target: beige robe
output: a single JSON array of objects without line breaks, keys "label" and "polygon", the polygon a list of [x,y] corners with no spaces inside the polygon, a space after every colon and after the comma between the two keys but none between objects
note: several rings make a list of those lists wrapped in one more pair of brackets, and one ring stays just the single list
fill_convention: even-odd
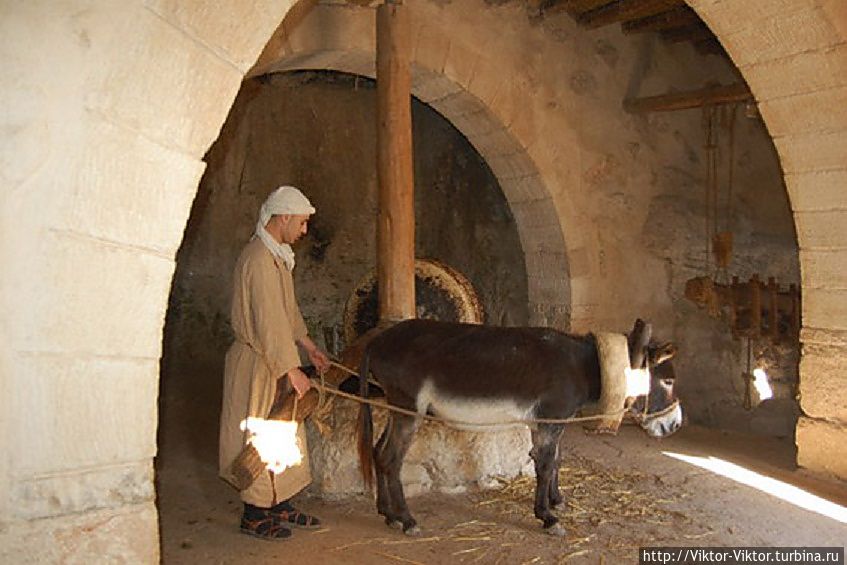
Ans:
[{"label": "beige robe", "polygon": [[[219,471],[222,478],[234,484],[234,478],[230,470],[232,463],[243,449],[247,438],[239,424],[249,416],[266,418],[273,404],[278,378],[280,386],[290,387],[285,373],[301,364],[296,342],[306,336],[307,331],[295,297],[292,275],[280,260],[275,258],[259,239],[255,237],[242,251],[234,271],[231,323],[236,338],[226,355],[220,428]],[[305,431],[301,424],[297,437],[304,457],[302,463],[270,478],[270,473],[260,475],[248,489],[241,491],[242,501],[261,507],[269,507],[294,495],[311,482]]]}]

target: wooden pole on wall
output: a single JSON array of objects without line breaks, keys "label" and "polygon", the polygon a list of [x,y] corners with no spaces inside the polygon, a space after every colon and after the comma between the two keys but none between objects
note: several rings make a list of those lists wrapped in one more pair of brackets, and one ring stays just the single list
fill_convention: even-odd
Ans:
[{"label": "wooden pole on wall", "polygon": [[401,320],[415,317],[414,246],[415,223],[414,210],[414,185],[412,151],[410,54],[409,18],[406,6],[396,2],[387,2],[378,7],[376,16],[377,40],[377,159],[379,191],[379,208],[377,229],[379,305],[379,320]]}]

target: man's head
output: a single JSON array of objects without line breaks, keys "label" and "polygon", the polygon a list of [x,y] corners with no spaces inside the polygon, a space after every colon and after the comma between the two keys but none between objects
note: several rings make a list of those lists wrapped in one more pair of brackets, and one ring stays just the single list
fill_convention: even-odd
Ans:
[{"label": "man's head", "polygon": [[282,186],[270,194],[263,205],[260,212],[260,223],[265,229],[278,243],[285,244],[293,243],[307,232],[307,224],[310,216],[315,213],[315,209],[307,198],[296,188],[289,186]]},{"label": "man's head", "polygon": [[308,222],[310,215],[296,214],[283,214],[272,216],[265,228],[279,244],[292,244],[307,233]]}]

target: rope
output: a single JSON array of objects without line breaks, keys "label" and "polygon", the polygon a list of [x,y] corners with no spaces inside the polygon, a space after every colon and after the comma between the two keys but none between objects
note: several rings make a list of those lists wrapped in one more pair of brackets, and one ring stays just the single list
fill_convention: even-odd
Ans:
[{"label": "rope", "polygon": [[[509,425],[560,424],[617,418],[628,410],[623,408],[615,413],[557,419],[542,418],[507,421],[503,422],[482,424],[474,422],[447,419],[406,409],[380,401],[370,399],[344,392],[333,387],[326,385],[322,375],[320,384],[313,383],[313,386],[319,386],[322,391],[340,397],[407,415],[435,422],[439,422],[447,425],[472,427],[477,428],[499,427]],[[337,362],[330,361],[330,365],[354,376],[360,377],[357,372]],[[368,379],[368,381],[379,386],[378,382]]]}]

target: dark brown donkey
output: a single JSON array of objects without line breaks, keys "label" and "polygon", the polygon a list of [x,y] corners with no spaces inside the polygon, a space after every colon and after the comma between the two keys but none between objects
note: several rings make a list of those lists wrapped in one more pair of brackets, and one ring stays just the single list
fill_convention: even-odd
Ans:
[{"label": "dark brown donkey", "polygon": [[[366,347],[360,368],[362,397],[366,395],[366,376],[372,374],[385,392],[388,403],[421,415],[428,413],[450,420],[465,422],[472,429],[492,424],[539,419],[564,419],[573,416],[579,408],[600,398],[601,378],[596,342],[592,335],[572,335],[546,328],[508,328],[408,319],[377,335]],[[360,462],[367,487],[372,488],[375,469],[377,488],[377,509],[390,526],[399,526],[411,536],[420,532],[405,500],[400,473],[405,456],[421,418],[390,411],[387,425],[374,448],[370,405],[360,405],[358,432]],[[651,436],[667,436],[680,427],[683,418],[672,391],[674,373],[668,360],[676,350],[671,344],[659,346],[650,343],[651,327],[638,319],[627,338],[632,368],[651,367],[651,390],[631,407]],[[564,499],[558,488],[559,442],[564,423],[540,423],[533,427],[531,456],[536,470],[535,515],[550,534],[565,535],[551,509]]]}]

